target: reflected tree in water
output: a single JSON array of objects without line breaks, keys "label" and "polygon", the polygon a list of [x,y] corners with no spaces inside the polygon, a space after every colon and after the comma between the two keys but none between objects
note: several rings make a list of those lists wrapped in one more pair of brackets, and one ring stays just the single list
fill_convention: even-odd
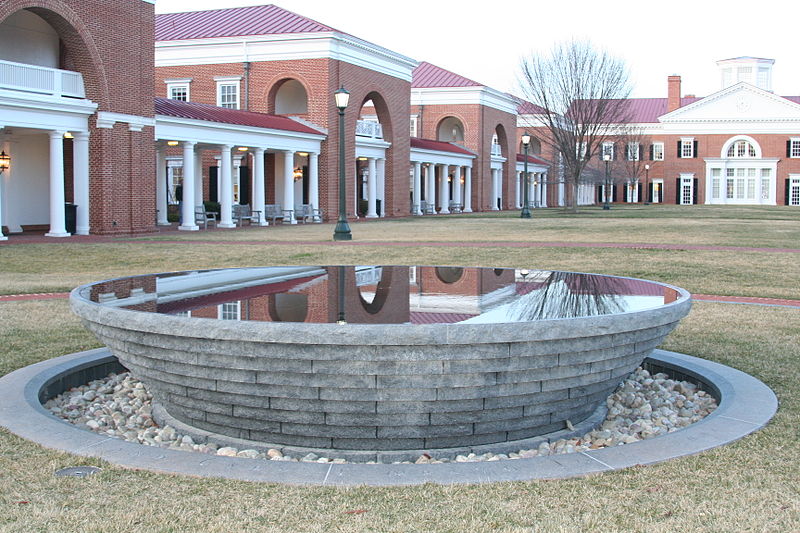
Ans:
[{"label": "reflected tree in water", "polygon": [[520,297],[510,305],[509,313],[515,320],[522,321],[604,315],[625,312],[625,306],[622,295],[625,294],[626,280],[620,278],[559,271],[553,271],[541,282],[541,286]]}]

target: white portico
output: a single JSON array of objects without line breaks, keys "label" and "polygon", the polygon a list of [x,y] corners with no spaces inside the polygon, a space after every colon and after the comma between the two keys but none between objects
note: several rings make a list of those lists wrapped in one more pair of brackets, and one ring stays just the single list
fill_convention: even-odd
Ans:
[{"label": "white portico", "polygon": [[[173,147],[172,156],[181,159],[181,230],[199,230],[194,217],[195,207],[201,205],[204,199],[202,172],[200,165],[202,151],[212,151],[218,160],[218,177],[215,185],[220,206],[219,228],[234,228],[233,204],[249,204],[254,211],[259,211],[258,225],[267,225],[264,206],[269,184],[273,187],[271,195],[284,211],[295,211],[295,205],[306,204],[319,210],[319,176],[318,165],[321,141],[326,137],[324,132],[286,117],[229,109],[203,104],[158,98],[156,102],[156,126],[158,183],[157,194],[158,224],[168,224],[166,217],[170,183],[168,176],[167,153]],[[246,162],[246,158],[252,158],[252,176],[246,177],[249,195],[238,195],[243,189],[242,177],[236,170]],[[270,177],[265,171],[265,156],[274,153],[273,173]],[[287,214],[287,223],[296,223],[295,217]]]},{"label": "white portico", "polygon": [[446,214],[454,211],[472,212],[472,165],[477,156],[473,152],[451,143],[411,137],[411,211],[413,215],[436,214]]},{"label": "white portico", "polygon": [[375,218],[385,216],[386,203],[385,198],[386,163],[386,152],[392,144],[383,139],[381,124],[377,122],[359,120],[357,124],[355,142],[355,153],[357,160],[357,185],[354,189],[356,194],[355,200],[357,205],[359,200],[367,200],[366,218]]},{"label": "white portico", "polygon": [[529,208],[547,207],[548,172],[549,166],[545,161],[533,156],[528,155],[527,176],[525,174],[525,158],[524,154],[517,154],[515,181],[515,207],[522,208],[524,204],[524,188],[527,183],[528,189],[528,198]]}]

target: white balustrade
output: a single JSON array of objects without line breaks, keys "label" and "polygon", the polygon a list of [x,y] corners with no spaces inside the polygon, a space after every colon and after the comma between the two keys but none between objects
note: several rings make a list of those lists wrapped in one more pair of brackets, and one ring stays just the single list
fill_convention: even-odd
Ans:
[{"label": "white balustrade", "polygon": [[85,98],[84,85],[82,75],[76,72],[2,60],[0,60],[0,89],[7,89],[61,97]]},{"label": "white balustrade", "polygon": [[382,139],[383,137],[381,124],[377,122],[362,120],[358,120],[356,126],[356,135],[358,136],[369,137],[378,139]]}]

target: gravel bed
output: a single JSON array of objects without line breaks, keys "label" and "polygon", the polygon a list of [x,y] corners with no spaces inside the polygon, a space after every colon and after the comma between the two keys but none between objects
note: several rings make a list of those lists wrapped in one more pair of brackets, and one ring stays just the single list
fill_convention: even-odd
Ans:
[{"label": "gravel bed", "polygon": [[[416,460],[416,464],[431,463],[497,461],[577,452],[630,443],[659,436],[685,427],[702,419],[717,407],[716,399],[690,382],[672,380],[664,373],[652,374],[639,367],[607,398],[608,414],[605,421],[596,429],[578,438],[544,442],[539,447],[506,454],[459,455],[454,458],[434,457],[424,453]],[[80,427],[102,434],[141,444],[194,452],[265,460],[330,463],[347,463],[343,458],[324,457],[311,453],[301,457],[291,457],[276,449],[260,452],[254,449],[239,449],[194,442],[190,435],[182,435],[169,425],[160,428],[152,418],[152,396],[144,385],[128,373],[112,374],[107,377],[70,390],[43,404],[52,414]]]}]

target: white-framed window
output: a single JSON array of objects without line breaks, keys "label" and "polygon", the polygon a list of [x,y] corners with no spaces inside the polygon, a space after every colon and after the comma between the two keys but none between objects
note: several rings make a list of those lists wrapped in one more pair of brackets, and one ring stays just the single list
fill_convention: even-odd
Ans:
[{"label": "white-framed window", "polygon": [[800,206],[800,175],[790,175],[789,178],[788,205],[793,206]]},{"label": "white-framed window", "polygon": [[749,141],[743,140],[738,140],[731,144],[727,152],[727,158],[756,158],[756,149]]},{"label": "white-framed window", "polygon": [[652,145],[652,160],[657,161],[664,161],[664,142],[654,142]]},{"label": "white-framed window", "polygon": [[183,158],[177,158],[169,157],[167,160],[167,177],[168,199],[168,203],[173,204],[179,204],[179,196],[182,200],[183,163]]},{"label": "white-framed window", "polygon": [[217,106],[232,109],[239,109],[239,99],[240,77],[228,77],[224,78],[215,78],[217,85]]},{"label": "white-framed window", "polygon": [[581,160],[585,159],[587,155],[587,143],[583,142],[578,142],[580,143],[576,143],[576,157]]},{"label": "white-framed window", "polygon": [[626,156],[628,161],[638,161],[640,158],[640,144],[637,142],[628,142],[626,149]]},{"label": "white-framed window", "polygon": [[605,160],[607,155],[612,161],[614,158],[614,142],[603,142],[601,146],[601,160]]},{"label": "white-framed window", "polygon": [[413,137],[417,137],[417,130],[418,118],[415,114],[410,117],[410,136]]},{"label": "white-framed window", "polygon": [[793,138],[787,141],[788,145],[787,150],[787,156],[791,158],[800,158],[800,138]]},{"label": "white-framed window", "polygon": [[694,190],[694,182],[693,175],[681,175],[680,184],[680,205],[689,205],[693,204]]},{"label": "white-framed window", "polygon": [[233,302],[228,302],[218,305],[218,315],[219,319],[224,320],[241,320],[241,301],[237,301]]},{"label": "white-framed window", "polygon": [[165,80],[167,87],[167,98],[175,100],[186,101],[190,101],[190,84],[192,80],[191,78],[185,78],[183,79],[173,79]]},{"label": "white-framed window", "polygon": [[711,192],[712,199],[720,199],[720,186],[721,168],[712,168],[711,171],[712,191]]},{"label": "white-framed window", "polygon": [[694,146],[695,142],[693,138],[684,138],[679,141],[680,145],[679,158],[691,158],[695,157],[695,150]]}]

